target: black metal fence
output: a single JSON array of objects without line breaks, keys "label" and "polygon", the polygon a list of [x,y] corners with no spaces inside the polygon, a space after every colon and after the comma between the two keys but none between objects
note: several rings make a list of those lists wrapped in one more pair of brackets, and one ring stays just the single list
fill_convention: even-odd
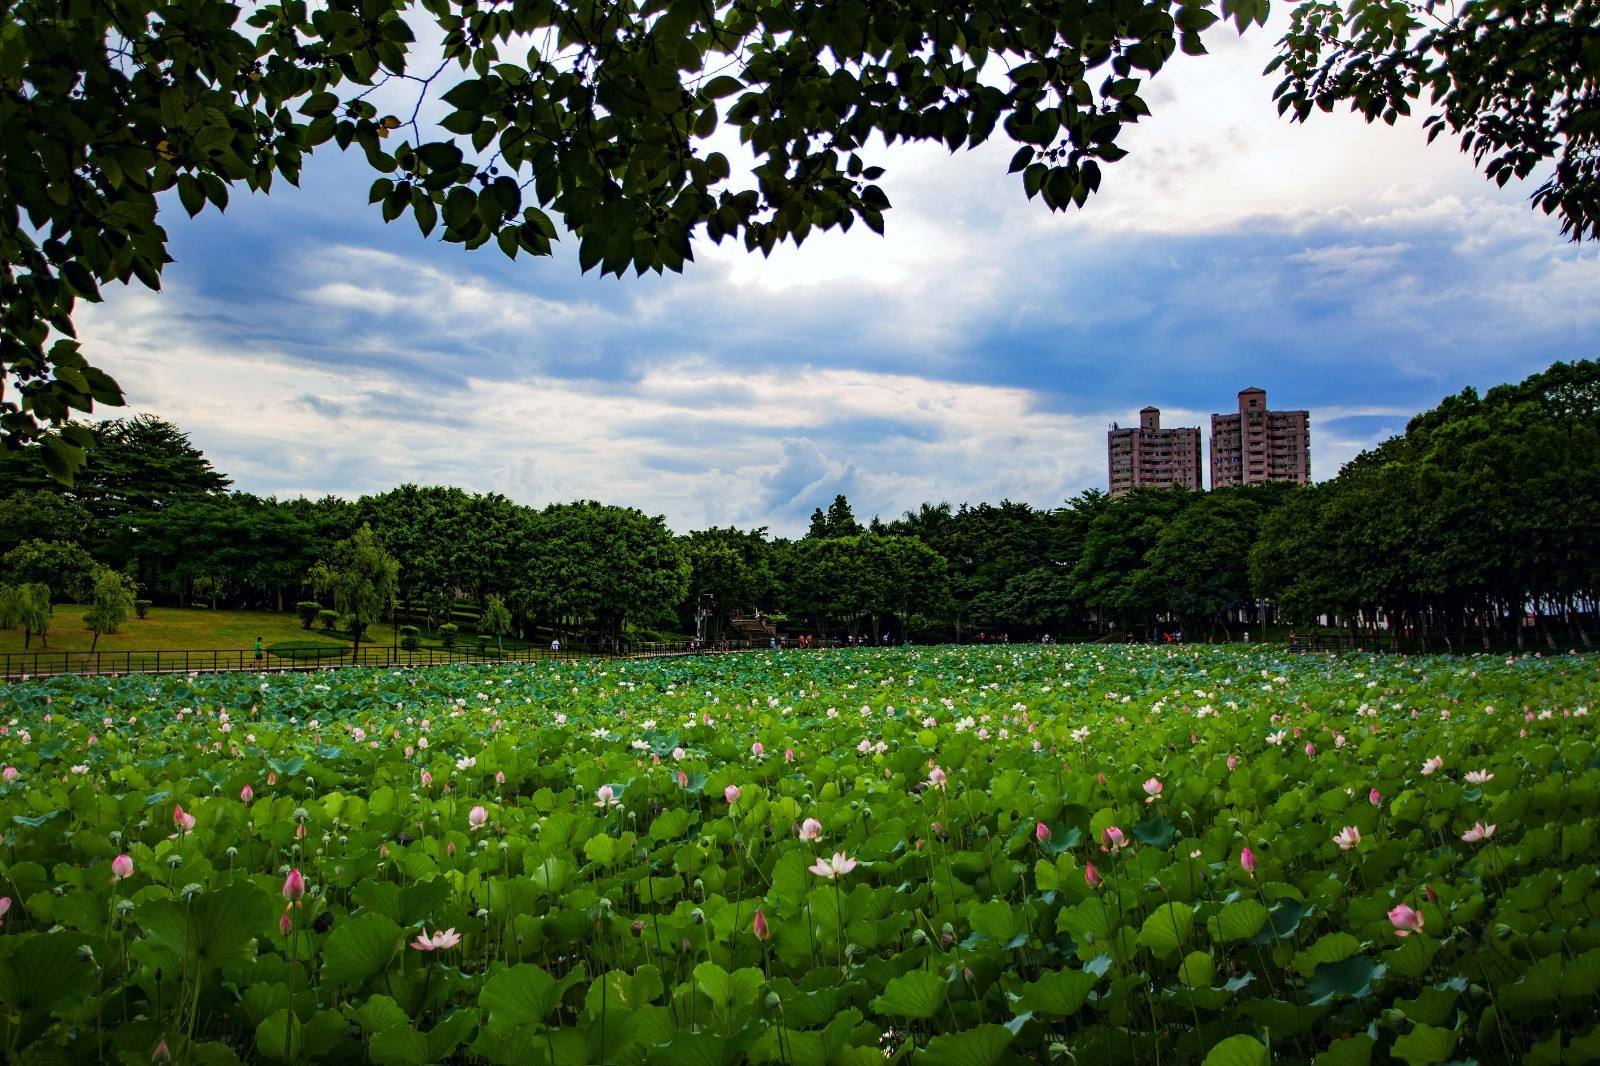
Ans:
[{"label": "black metal fence", "polygon": [[350,667],[399,668],[461,664],[506,664],[602,658],[646,658],[739,652],[767,648],[767,643],[728,642],[700,645],[690,642],[619,642],[602,648],[561,648],[522,647],[510,649],[442,648],[406,649],[383,645],[364,645],[357,648],[299,648],[277,654],[268,649],[259,660],[250,649],[57,651],[47,649],[0,653],[0,679],[9,680],[65,674],[108,675],[131,673],[177,674],[231,672],[300,672]]}]

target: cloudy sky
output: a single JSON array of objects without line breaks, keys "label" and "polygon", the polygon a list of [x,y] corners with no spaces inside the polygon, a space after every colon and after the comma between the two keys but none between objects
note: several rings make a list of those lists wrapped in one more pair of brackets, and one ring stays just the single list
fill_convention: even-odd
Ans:
[{"label": "cloudy sky", "polygon": [[1024,500],[1045,507],[1105,482],[1105,429],[1155,403],[1166,425],[1203,425],[1249,384],[1268,389],[1270,406],[1312,409],[1313,476],[1320,479],[1450,391],[1520,378],[1559,358],[1595,357],[1600,331],[1600,256],[1562,241],[1552,221],[1528,210],[1526,188],[1494,189],[1447,140],[1427,147],[1415,123],[1373,128],[1347,115],[1320,116],[1304,128],[1277,118],[1263,69],[1277,26],[1239,38],[1223,27],[1208,33],[1211,57],[1179,57],[1144,93],[1156,113],[1124,142],[1133,154],[1108,169],[1102,191],[1082,212],[1052,216],[1004,172],[1013,147],[1006,139],[955,157],[938,148],[898,148],[881,156],[893,205],[885,238],[859,227],[761,258],[703,243],[685,276],[619,280],[580,275],[572,242],[552,258],[509,262],[490,246],[473,253],[419,237],[410,219],[388,227],[364,200],[372,176],[359,156],[314,159],[300,188],[236,199],[226,216],[165,213],[174,256],[162,294],[120,289],[80,320],[95,359],[124,383],[134,407],[178,422],[240,488],[263,494],[360,495],[407,482],[452,484],[536,504],[584,497],[637,506],[683,529],[730,523],[796,533],[814,507],[845,491],[861,515],[893,516],[924,501]]}]

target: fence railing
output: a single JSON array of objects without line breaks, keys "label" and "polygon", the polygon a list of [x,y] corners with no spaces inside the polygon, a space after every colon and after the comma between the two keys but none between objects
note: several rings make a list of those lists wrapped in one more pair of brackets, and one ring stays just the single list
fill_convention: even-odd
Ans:
[{"label": "fence railing", "polygon": [[405,649],[386,645],[363,645],[359,649],[328,646],[328,650],[303,648],[281,653],[266,650],[258,660],[251,649],[54,651],[46,649],[0,653],[0,679],[8,680],[65,674],[106,675],[133,673],[300,672],[350,667],[399,668],[461,664],[504,664],[601,658],[647,658],[749,651],[768,647],[765,643],[725,641],[700,645],[687,642],[619,642],[595,648],[564,648],[522,647],[506,649],[442,648]]}]

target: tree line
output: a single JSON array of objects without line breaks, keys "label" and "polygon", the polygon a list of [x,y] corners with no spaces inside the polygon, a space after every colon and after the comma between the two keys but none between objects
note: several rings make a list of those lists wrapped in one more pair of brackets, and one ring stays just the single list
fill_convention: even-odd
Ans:
[{"label": "tree line", "polygon": [[407,485],[358,499],[271,499],[237,491],[177,427],[150,416],[94,423],[95,459],[69,489],[55,480],[34,448],[0,453],[0,581],[9,589],[4,624],[19,624],[20,603],[79,601],[112,594],[108,571],[156,603],[281,610],[330,611],[355,630],[390,616],[433,630],[462,623],[486,632],[617,640],[700,633],[708,640],[733,635],[736,619],[775,619],[786,631],[873,639],[1009,639],[1182,631],[1202,639],[1231,637],[1265,622],[1336,625],[1435,643],[1532,639],[1588,645],[1595,620],[1600,555],[1600,363],[1560,363],[1515,385],[1461,392],[1410,421],[1405,432],[1360,455],[1330,480],[1306,488],[1274,483],[1204,492],[1144,490],[1116,499],[1091,489],[1051,509],[1015,502],[925,505],[891,520],[859,521],[843,495],[816,511],[803,537],[773,537],[766,529],[710,528],[678,535],[659,516],[587,500],[538,508],[451,487]]}]

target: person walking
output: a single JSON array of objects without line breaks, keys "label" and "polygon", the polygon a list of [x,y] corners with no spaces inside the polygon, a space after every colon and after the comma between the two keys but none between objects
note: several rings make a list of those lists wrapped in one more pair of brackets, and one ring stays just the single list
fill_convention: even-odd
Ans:
[{"label": "person walking", "polygon": [[264,650],[262,637],[258,635],[255,639],[253,647],[253,655],[255,663],[258,668],[262,665],[264,658]]}]

